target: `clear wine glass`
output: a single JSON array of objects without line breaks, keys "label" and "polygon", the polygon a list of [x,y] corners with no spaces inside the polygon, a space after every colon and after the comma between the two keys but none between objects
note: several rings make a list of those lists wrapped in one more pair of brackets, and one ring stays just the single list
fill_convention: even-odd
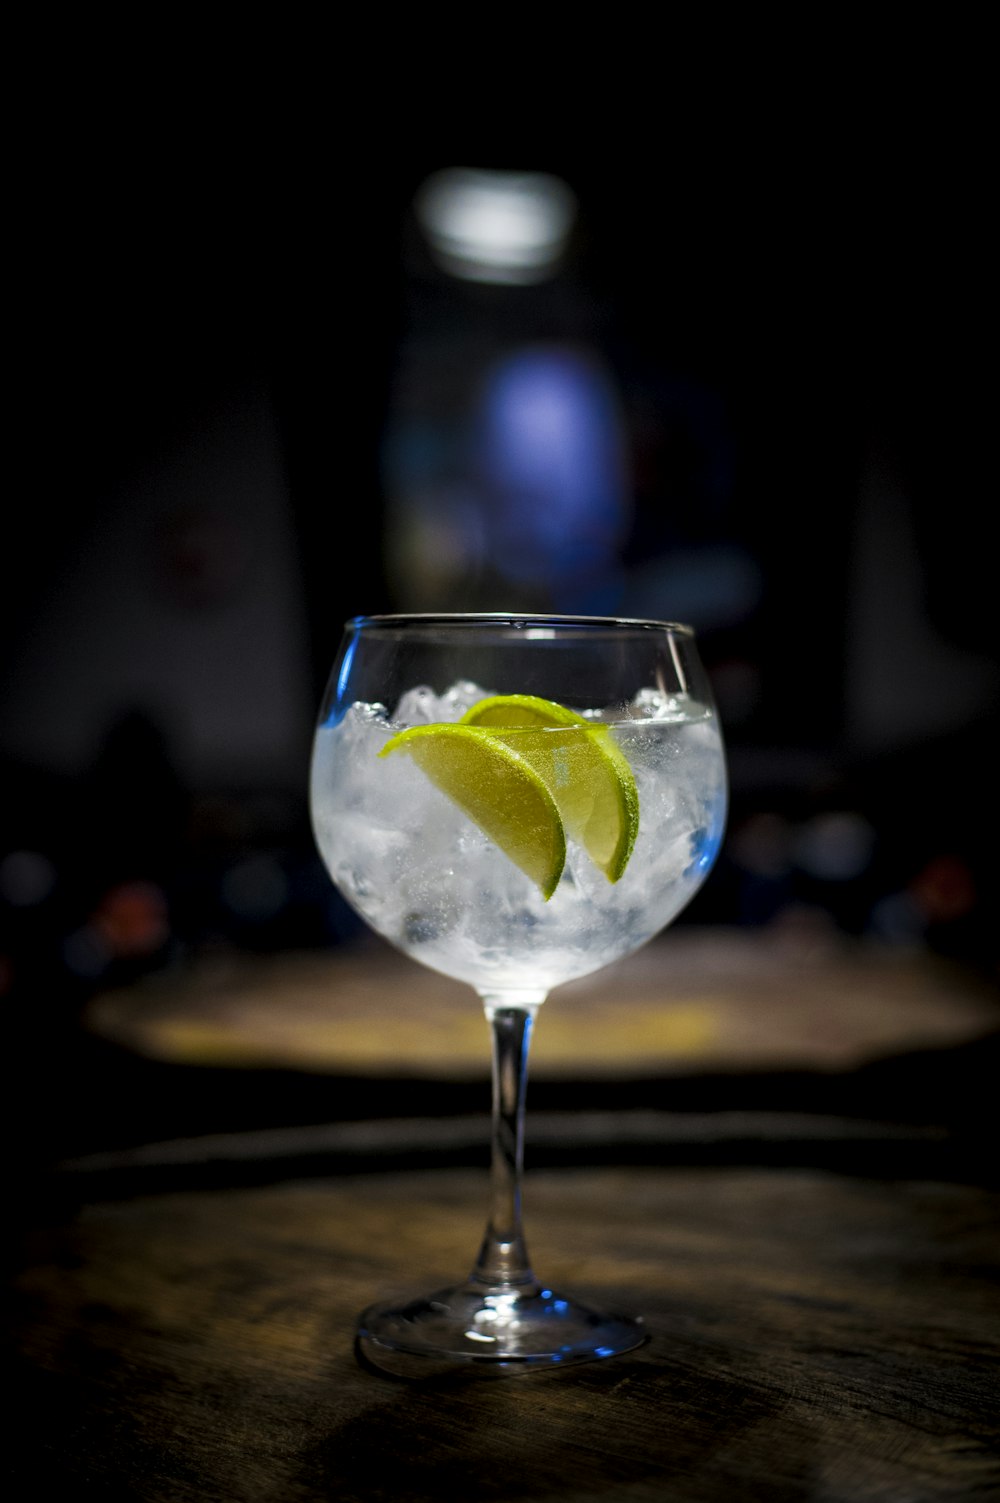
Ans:
[{"label": "clear wine glass", "polygon": [[449,1288],[364,1310],[357,1330],[360,1352],[378,1366],[475,1364],[493,1373],[614,1356],[644,1343],[642,1316],[593,1309],[535,1277],[522,1227],[521,1196],[528,1047],[536,1013],[553,987],[594,972],[642,946],[670,922],[701,887],[716,857],[727,816],[727,777],[720,725],[693,631],[684,625],[626,619],[476,614],[359,617],[347,622],[319,714],[312,755],[310,801],[315,840],[334,885],[371,928],[412,959],[469,985],[480,997],[493,1034],[492,1187],[483,1241],[468,1277]]}]

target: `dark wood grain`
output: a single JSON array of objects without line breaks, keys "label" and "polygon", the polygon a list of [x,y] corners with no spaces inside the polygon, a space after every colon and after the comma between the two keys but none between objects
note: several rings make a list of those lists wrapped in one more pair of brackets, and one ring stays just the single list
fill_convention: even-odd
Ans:
[{"label": "dark wood grain", "polygon": [[17,1499],[135,1499],[150,1503],[316,1503],[320,1500],[566,1500],[817,1503],[970,1503],[1000,1498],[998,1427],[1000,1332],[1000,1195],[980,1186],[921,1179],[889,1182],[796,1169],[630,1168],[531,1172],[525,1198],[535,1268],[560,1287],[645,1315],[651,1339],[641,1351],[609,1362],[486,1382],[463,1376],[408,1383],[366,1371],[353,1356],[354,1319],[369,1299],[447,1282],[466,1271],[481,1230],[485,1176],[470,1169],[345,1176],[231,1190],[193,1190],[60,1205],[58,1197],[35,1205],[18,1252],[11,1328],[16,1382],[8,1404],[7,1476]]}]

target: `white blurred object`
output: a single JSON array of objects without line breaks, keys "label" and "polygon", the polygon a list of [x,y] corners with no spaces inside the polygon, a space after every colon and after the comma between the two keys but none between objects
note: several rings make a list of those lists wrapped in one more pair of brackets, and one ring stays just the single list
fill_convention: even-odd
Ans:
[{"label": "white blurred object", "polygon": [[563,253],[577,213],[576,196],[563,180],[547,173],[453,168],[438,171],[425,180],[415,198],[414,207],[430,247],[441,268],[458,277],[478,281],[525,284],[540,281],[552,273]]}]

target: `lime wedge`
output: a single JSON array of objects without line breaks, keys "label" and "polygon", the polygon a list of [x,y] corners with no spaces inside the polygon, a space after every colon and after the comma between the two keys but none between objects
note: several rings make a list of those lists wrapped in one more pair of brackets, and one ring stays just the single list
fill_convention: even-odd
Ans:
[{"label": "lime wedge", "polygon": [[448,723],[414,726],[392,737],[378,756],[405,753],[539,888],[548,901],[562,874],[566,852],[564,827],[553,795],[535,768],[490,731],[469,725]]},{"label": "lime wedge", "polygon": [[500,695],[483,699],[466,711],[460,723],[493,727],[527,727],[590,726],[594,723],[566,707],[548,699],[526,695]]},{"label": "lime wedge", "polygon": [[525,694],[487,697],[469,709],[459,724],[488,728],[535,769],[552,793],[568,835],[582,846],[611,883],[618,882],[625,870],[635,844],[639,823],[639,798],[631,768],[606,726],[596,723],[553,701]]}]

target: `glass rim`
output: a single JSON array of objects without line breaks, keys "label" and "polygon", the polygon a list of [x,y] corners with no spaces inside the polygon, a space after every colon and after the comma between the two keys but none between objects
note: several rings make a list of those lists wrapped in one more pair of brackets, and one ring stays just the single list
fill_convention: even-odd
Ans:
[{"label": "glass rim", "polygon": [[529,612],[445,612],[441,613],[414,613],[355,615],[346,620],[343,630],[359,630],[369,627],[380,629],[401,629],[408,626],[443,627],[463,625],[476,626],[499,625],[518,629],[553,629],[559,627],[604,629],[626,629],[655,632],[668,632],[694,639],[696,632],[688,623],[644,618],[548,614]]}]

